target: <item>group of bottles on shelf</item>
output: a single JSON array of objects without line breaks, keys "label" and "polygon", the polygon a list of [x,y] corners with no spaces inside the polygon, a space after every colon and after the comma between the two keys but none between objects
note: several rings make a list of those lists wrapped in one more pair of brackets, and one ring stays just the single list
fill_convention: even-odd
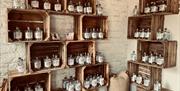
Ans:
[{"label": "group of bottles on shelf", "polygon": [[[17,41],[24,40],[30,41],[31,40],[43,40],[43,30],[42,30],[38,27],[37,26],[36,30],[31,30],[30,27],[27,27],[27,30],[24,32],[23,32],[18,28],[20,27],[16,27],[16,29],[13,33],[13,39]],[[24,39],[23,37],[24,35]]]},{"label": "group of bottles on shelf", "polygon": [[88,40],[93,39],[104,39],[104,33],[101,28],[88,28],[90,29],[86,28],[83,34],[84,39]]},{"label": "group of bottles on shelf", "polygon": [[164,30],[160,29],[158,31],[156,34],[156,39],[159,40],[170,40],[171,38],[171,33],[166,29],[168,28],[164,28]]},{"label": "group of bottles on shelf", "polygon": [[[50,68],[53,67],[51,68],[55,67],[59,67],[60,65],[60,57],[59,59],[58,55],[53,55],[52,58],[50,58],[47,56],[42,60],[44,61],[40,60],[38,57],[34,57],[36,58],[32,60],[34,69],[36,70],[40,70],[44,68]],[[42,63],[43,62],[43,65]],[[44,67],[43,66],[44,64]]]},{"label": "group of bottles on shelf", "polygon": [[76,77],[70,76],[69,78],[65,77],[62,82],[62,86],[65,91],[81,91],[82,85],[80,81],[76,79],[74,78]]},{"label": "group of bottles on shelf", "polygon": [[84,83],[83,86],[85,89],[89,89],[94,88],[105,85],[105,79],[102,74],[98,74],[98,73],[94,75],[89,75],[84,79]]},{"label": "group of bottles on shelf", "polygon": [[138,27],[134,33],[134,38],[139,39],[149,39],[151,35],[151,31],[150,28],[140,28],[142,29],[139,28]]},{"label": "group of bottles on shelf", "polygon": [[[154,63],[158,65],[163,65],[165,61],[163,60],[165,60],[162,54],[161,54],[150,52],[150,53],[148,56],[146,52],[144,52],[141,59],[142,62],[152,64]],[[131,54],[131,59],[132,61],[136,61],[137,60],[137,56],[134,50]]]},{"label": "group of bottles on shelf", "polygon": [[45,89],[41,84],[37,82],[38,83],[32,84],[27,84],[23,89],[18,87],[17,86],[14,90],[13,88],[13,91],[45,91]]},{"label": "group of bottles on shelf", "polygon": [[[131,82],[130,91],[137,91],[137,84],[142,85],[146,87],[148,87],[150,84],[150,80],[151,82],[150,77],[151,76],[143,77],[139,74],[138,77],[134,72],[131,78]],[[154,84],[154,86],[153,91],[161,91],[161,83],[158,81],[157,80]]]},{"label": "group of bottles on shelf", "polygon": [[144,8],[144,12],[145,14],[152,13],[162,12],[166,12],[167,10],[167,4],[166,0],[157,0],[153,2],[146,3],[146,6]]}]

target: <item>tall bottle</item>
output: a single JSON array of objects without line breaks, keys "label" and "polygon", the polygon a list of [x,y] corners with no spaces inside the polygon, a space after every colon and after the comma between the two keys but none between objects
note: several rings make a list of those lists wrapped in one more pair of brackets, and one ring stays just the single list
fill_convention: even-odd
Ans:
[{"label": "tall bottle", "polygon": [[27,29],[25,33],[25,39],[28,40],[32,40],[33,38],[33,33],[31,29],[29,28],[31,27],[27,27]]},{"label": "tall bottle", "polygon": [[45,10],[50,10],[51,8],[51,3],[47,0],[45,1],[43,6]]},{"label": "tall bottle", "polygon": [[133,16],[137,16],[138,14],[138,6],[136,4],[133,10]]},{"label": "tall bottle", "polygon": [[20,29],[18,28],[20,27],[16,27],[16,29],[13,33],[14,39],[17,40],[21,40],[22,38],[22,33]]},{"label": "tall bottle", "polygon": [[90,2],[88,2],[87,7],[87,14],[92,14],[92,7]]},{"label": "tall bottle", "polygon": [[55,5],[54,3],[54,10],[57,11],[61,11],[61,2],[60,4],[59,0],[57,0],[56,3]]}]

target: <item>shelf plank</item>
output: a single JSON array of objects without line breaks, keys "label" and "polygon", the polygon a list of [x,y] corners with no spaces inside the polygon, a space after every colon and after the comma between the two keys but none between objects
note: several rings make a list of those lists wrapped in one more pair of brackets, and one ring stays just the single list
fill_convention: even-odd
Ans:
[{"label": "shelf plank", "polygon": [[44,23],[44,21],[36,21],[24,20],[8,20],[8,22],[14,22],[27,23]]},{"label": "shelf plank", "polygon": [[157,68],[163,69],[164,67],[163,66],[159,66],[155,64],[142,63],[140,62],[134,61],[136,62],[132,61],[128,61],[131,63],[132,63],[145,66]]}]

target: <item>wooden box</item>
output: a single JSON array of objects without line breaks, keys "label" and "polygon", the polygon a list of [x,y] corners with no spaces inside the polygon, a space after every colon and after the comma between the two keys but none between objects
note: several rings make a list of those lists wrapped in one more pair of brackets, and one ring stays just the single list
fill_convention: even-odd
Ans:
[{"label": "wooden box", "polygon": [[[167,10],[165,12],[161,12],[153,13],[151,14],[159,14],[163,15],[170,14],[178,14],[179,12],[179,0],[165,0],[167,4]],[[139,0],[139,4],[140,14],[144,14],[144,8],[147,6],[145,5],[152,3],[150,2],[154,2],[157,1],[155,2],[160,1],[162,0]]]},{"label": "wooden box", "polygon": [[[50,32],[50,18],[47,12],[46,12],[42,10],[30,10],[14,9],[8,9],[8,31],[9,29],[8,34],[8,42],[30,42],[30,41],[26,41],[25,38],[25,32],[27,29],[27,27],[30,27],[31,30],[35,31],[37,27],[40,27],[41,30],[43,30],[43,41],[48,40]],[[19,27],[21,31],[23,36],[22,40],[19,41],[15,40],[14,41],[13,34],[14,30],[15,32],[16,27]],[[36,41],[38,41],[33,39],[34,40],[31,40],[31,42]]]},{"label": "wooden box", "polygon": [[[48,0],[51,4],[51,10],[49,11],[55,11],[54,8],[54,6],[57,2],[57,0]],[[61,10],[62,13],[65,9],[65,0],[59,0],[59,3],[61,4],[61,8],[62,12]],[[43,8],[45,0],[38,0],[39,2],[39,9],[44,10],[44,8]],[[28,3],[28,7],[26,8],[31,9],[32,9],[31,5],[31,1],[33,0],[28,0],[27,5]]]},{"label": "wooden box", "polygon": [[161,73],[162,75],[162,69],[158,68],[151,67],[140,65],[130,61],[128,61],[128,67],[129,77],[133,77],[132,76],[134,72],[137,76],[137,74],[141,74],[141,76],[146,77],[144,76],[149,76],[150,78],[150,85],[147,87],[146,87],[142,84],[138,84],[138,89],[146,89],[144,90],[137,90],[140,91],[146,91],[153,90],[153,86],[156,81],[160,81],[161,83],[162,78]]},{"label": "wooden box", "polygon": [[67,67],[78,67],[83,65],[74,64],[76,65],[72,66],[68,66],[68,58],[70,55],[75,56],[79,53],[90,53],[92,57],[92,62],[90,63],[95,64],[95,51],[96,53],[95,46],[95,41],[66,41],[65,56]]},{"label": "wooden box", "polygon": [[37,82],[43,87],[44,91],[51,91],[51,84],[50,86],[51,81],[51,77],[50,72],[46,72],[46,73],[30,74],[21,75],[17,76],[9,77],[9,84],[8,82],[9,86],[9,90],[12,91],[16,91],[15,89],[19,88],[21,90],[19,91],[24,91],[24,88],[28,85],[33,89]]},{"label": "wooden box", "polygon": [[[33,43],[29,43],[27,49],[28,47],[27,52],[27,57],[29,69],[30,72],[35,71],[41,71],[56,70],[61,69],[65,67],[64,57],[63,52],[64,54],[64,46],[62,42],[58,42],[58,41],[56,42],[47,42]],[[44,62],[43,58],[44,60],[47,55],[50,59],[51,59],[53,55],[57,55],[60,59],[60,66],[56,67],[50,66],[52,67],[48,69],[44,68]],[[42,66],[40,70],[35,69],[34,66],[34,60],[37,56],[41,61],[41,66]]]},{"label": "wooden box", "polygon": [[[138,62],[141,62],[142,63],[141,59],[142,60],[143,53],[146,52],[148,56],[151,52],[161,54],[164,58],[164,64],[161,66],[157,65],[153,63],[152,66],[157,67],[163,68],[167,68],[176,66],[177,50],[177,41],[144,41],[140,40],[139,39],[138,43],[137,47],[138,45],[137,51],[138,59],[137,57]],[[152,65],[150,64],[146,63],[149,65]]]},{"label": "wooden box", "polygon": [[164,23],[164,16],[131,16],[133,17],[129,17],[128,20],[128,31],[127,35],[128,33],[127,38],[130,39],[136,39],[134,36],[135,33],[137,28],[140,29],[145,29],[145,31],[148,27],[150,30],[150,34],[151,32],[149,39],[147,40],[155,40],[156,38],[156,33],[160,28],[163,29]]},{"label": "wooden box", "polygon": [[77,39],[81,40],[85,40],[83,36],[83,32],[84,33],[86,28],[91,29],[93,28],[98,29],[96,28],[100,29],[101,27],[101,29],[104,34],[104,39],[107,39],[108,37],[108,17],[106,16],[82,16],[80,24],[80,27],[79,38]]},{"label": "wooden box", "polygon": [[[96,73],[102,74],[105,79],[105,85],[103,86],[108,86],[109,84],[110,79],[109,78],[109,64],[103,63],[105,64],[99,64],[88,66],[80,67],[76,68],[76,75],[77,79],[81,81],[83,85],[84,83],[84,81],[86,77],[90,74],[93,75],[98,74]],[[95,88],[85,89],[83,86],[82,91],[97,91],[98,88]]]}]

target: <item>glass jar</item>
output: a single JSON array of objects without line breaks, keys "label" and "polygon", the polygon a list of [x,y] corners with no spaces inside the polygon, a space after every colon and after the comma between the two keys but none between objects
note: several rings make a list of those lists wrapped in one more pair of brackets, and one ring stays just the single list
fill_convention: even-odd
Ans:
[{"label": "glass jar", "polygon": [[142,62],[147,62],[148,60],[148,55],[144,52],[143,56],[142,57]]},{"label": "glass jar", "polygon": [[75,8],[74,4],[73,4],[72,0],[70,0],[68,4],[68,11],[70,12],[74,12]]},{"label": "glass jar", "polygon": [[137,57],[136,53],[135,52],[134,50],[131,54],[131,59],[132,61],[136,61]]},{"label": "glass jar", "polygon": [[61,2],[60,4],[59,0],[57,0],[56,4],[54,4],[54,10],[57,11],[61,11]]},{"label": "glass jar", "polygon": [[51,8],[51,3],[47,0],[45,1],[43,6],[45,10],[50,10]]},{"label": "glass jar", "polygon": [[73,66],[75,64],[75,60],[72,56],[71,54],[68,58],[68,64],[69,66]]},{"label": "glass jar", "polygon": [[43,40],[43,31],[38,27],[37,26],[35,33],[34,31],[34,36],[36,40]]},{"label": "glass jar", "polygon": [[60,57],[59,59],[57,55],[54,55],[52,61],[52,63],[53,67],[57,67],[60,66]]},{"label": "glass jar", "polygon": [[91,34],[88,30],[88,28],[86,28],[84,34],[84,38],[87,40],[91,38]]},{"label": "glass jar", "polygon": [[17,71],[20,73],[25,72],[26,69],[24,64],[24,60],[23,59],[19,57],[17,63]]},{"label": "glass jar", "polygon": [[100,27],[98,34],[98,38],[100,39],[103,39],[104,37],[104,33]]},{"label": "glass jar", "polygon": [[29,29],[31,28],[29,27],[27,27],[27,29],[25,33],[25,39],[28,40],[32,40],[33,38],[33,31]]},{"label": "glass jar", "polygon": [[97,8],[96,9],[97,15],[102,15],[103,13],[103,6],[102,8],[101,4],[97,4],[96,6]]},{"label": "glass jar", "polygon": [[92,10],[91,3],[89,1],[87,4],[87,14],[92,14]]},{"label": "glass jar", "polygon": [[92,35],[92,39],[97,39],[98,35],[96,30],[94,29],[96,28],[93,28]]},{"label": "glass jar", "polygon": [[79,1],[77,6],[76,7],[77,13],[83,13],[83,7],[80,1]]},{"label": "glass jar", "polygon": [[39,7],[39,1],[37,0],[32,0],[31,3],[31,7],[34,9],[38,9]]},{"label": "glass jar", "polygon": [[50,68],[52,63],[50,58],[47,56],[46,57],[44,60],[44,67],[46,68]]},{"label": "glass jar", "polygon": [[13,33],[14,39],[17,40],[21,40],[22,38],[22,33],[20,29],[18,28],[20,27],[16,27],[16,29]]},{"label": "glass jar", "polygon": [[38,83],[36,83],[35,87],[35,91],[44,91],[42,86]]},{"label": "glass jar", "polygon": [[38,70],[41,69],[41,59],[40,61],[38,57],[36,57],[34,61],[34,68]]}]

